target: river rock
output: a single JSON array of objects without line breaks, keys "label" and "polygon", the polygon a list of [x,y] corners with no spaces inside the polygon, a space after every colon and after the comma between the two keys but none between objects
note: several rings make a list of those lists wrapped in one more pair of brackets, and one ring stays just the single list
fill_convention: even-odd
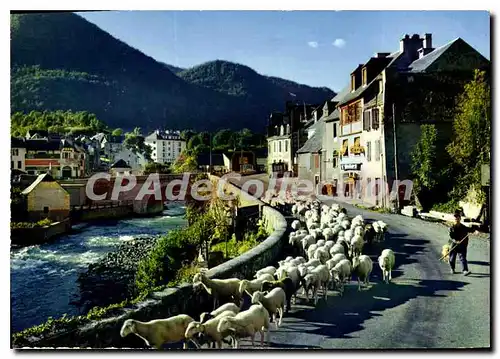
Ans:
[{"label": "river rock", "polygon": [[154,247],[157,241],[158,237],[150,236],[135,239],[120,245],[115,252],[110,252],[103,258],[97,262],[89,265],[88,270],[80,275],[78,279],[80,290],[80,299],[73,303],[80,307],[81,311],[84,313],[96,306],[105,306],[120,302],[133,294],[136,270],[139,263]]}]

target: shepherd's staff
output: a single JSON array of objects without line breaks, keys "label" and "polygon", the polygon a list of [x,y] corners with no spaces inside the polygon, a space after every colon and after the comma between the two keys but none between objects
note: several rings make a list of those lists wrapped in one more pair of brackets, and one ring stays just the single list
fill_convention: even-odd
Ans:
[{"label": "shepherd's staff", "polygon": [[469,233],[461,240],[457,243],[452,246],[446,255],[441,256],[440,261],[442,260],[453,250],[461,243],[470,236],[470,234],[474,233],[475,232],[470,232],[472,233]]}]

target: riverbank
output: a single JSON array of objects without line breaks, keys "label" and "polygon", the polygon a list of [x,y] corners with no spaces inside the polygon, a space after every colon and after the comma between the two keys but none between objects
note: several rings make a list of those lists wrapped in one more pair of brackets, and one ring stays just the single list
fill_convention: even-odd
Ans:
[{"label": "riverbank", "polygon": [[185,207],[183,203],[169,205],[168,209],[164,211],[162,216],[133,218],[123,220],[101,221],[90,224],[80,225],[73,231],[60,237],[53,242],[20,248],[11,248],[11,328],[13,332],[37,325],[46,321],[48,317],[60,318],[63,314],[72,315],[79,315],[83,313],[75,303],[80,302],[80,292],[77,280],[81,274],[87,272],[89,265],[96,263],[110,252],[114,252],[123,244],[138,238],[153,236],[166,233],[173,229],[186,226],[187,222],[184,217]]},{"label": "riverbank", "polygon": [[95,263],[90,264],[87,271],[80,274],[77,281],[80,289],[80,299],[74,304],[78,305],[82,312],[86,312],[97,306],[101,307],[120,302],[134,295],[135,273],[136,273],[139,261],[146,257],[154,247],[158,240],[157,236],[141,236],[119,246],[117,250],[106,254],[104,258]]}]

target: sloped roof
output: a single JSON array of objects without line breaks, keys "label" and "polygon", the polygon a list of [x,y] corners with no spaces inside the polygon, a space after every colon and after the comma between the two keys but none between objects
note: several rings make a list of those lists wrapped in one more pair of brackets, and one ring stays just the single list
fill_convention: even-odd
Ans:
[{"label": "sloped roof", "polygon": [[324,119],[325,122],[330,122],[336,119],[339,119],[340,117],[340,112],[338,108],[336,108],[330,115],[325,118]]},{"label": "sloped roof", "polygon": [[296,152],[298,153],[316,153],[321,151],[322,147],[322,143],[324,128],[324,122],[325,121],[321,120],[314,124],[315,128],[315,132],[313,136],[307,140],[303,146]]},{"label": "sloped roof", "polygon": [[28,194],[33,190],[34,190],[39,183],[44,182],[53,182],[54,180],[50,174],[46,173],[38,176],[36,180],[33,182],[25,189],[21,192],[23,195],[27,195]]},{"label": "sloped roof", "polygon": [[24,138],[12,137],[11,138],[11,148],[26,148],[25,140]]},{"label": "sloped roof", "polygon": [[455,43],[459,40],[461,40],[460,38],[456,38],[448,43],[434,50],[421,58],[414,61],[409,65],[410,72],[423,72],[433,63],[441,56]]},{"label": "sloped roof", "polygon": [[120,159],[111,166],[111,168],[132,168],[122,159]]}]

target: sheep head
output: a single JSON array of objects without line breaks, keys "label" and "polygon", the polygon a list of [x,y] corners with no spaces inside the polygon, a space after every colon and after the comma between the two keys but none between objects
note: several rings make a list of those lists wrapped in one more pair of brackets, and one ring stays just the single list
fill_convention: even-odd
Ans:
[{"label": "sheep head", "polygon": [[185,338],[188,339],[189,339],[193,338],[196,334],[204,332],[205,326],[199,322],[191,322],[186,329],[185,334]]},{"label": "sheep head", "polygon": [[230,330],[231,324],[231,318],[229,317],[225,317],[220,320],[218,325],[217,327],[217,331],[221,333],[226,332],[224,331]]},{"label": "sheep head", "polygon": [[251,301],[252,304],[257,304],[261,302],[264,296],[264,292],[257,291],[253,293]]},{"label": "sheep head", "polygon": [[135,333],[136,331],[135,320],[131,319],[127,319],[123,324],[121,329],[120,332],[121,337],[125,337],[131,333]]},{"label": "sheep head", "polygon": [[204,323],[208,320],[214,317],[213,316],[211,313],[207,312],[204,312],[200,314],[200,323]]}]

